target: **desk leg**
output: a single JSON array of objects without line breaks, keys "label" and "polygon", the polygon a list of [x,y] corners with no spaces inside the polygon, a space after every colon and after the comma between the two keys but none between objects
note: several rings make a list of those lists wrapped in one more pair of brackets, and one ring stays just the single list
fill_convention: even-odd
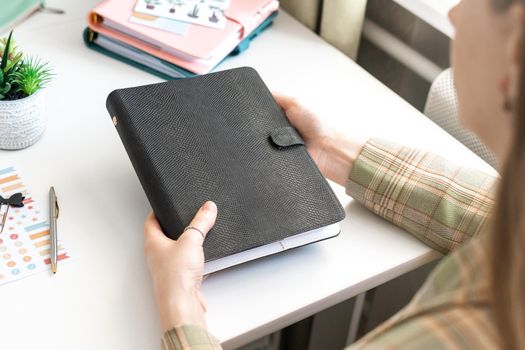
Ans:
[{"label": "desk leg", "polygon": [[364,304],[365,300],[366,292],[365,292],[356,296],[350,324],[349,330],[346,342],[346,346],[347,346],[355,342],[359,328],[361,318]]}]

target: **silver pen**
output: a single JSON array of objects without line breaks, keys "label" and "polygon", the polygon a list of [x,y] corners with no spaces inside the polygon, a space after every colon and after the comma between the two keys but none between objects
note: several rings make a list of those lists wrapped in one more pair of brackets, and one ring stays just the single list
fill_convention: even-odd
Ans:
[{"label": "silver pen", "polygon": [[54,275],[57,271],[57,257],[58,253],[57,232],[57,221],[59,214],[59,209],[57,197],[55,192],[54,187],[51,187],[49,193],[50,222],[50,228],[51,250],[51,268]]}]

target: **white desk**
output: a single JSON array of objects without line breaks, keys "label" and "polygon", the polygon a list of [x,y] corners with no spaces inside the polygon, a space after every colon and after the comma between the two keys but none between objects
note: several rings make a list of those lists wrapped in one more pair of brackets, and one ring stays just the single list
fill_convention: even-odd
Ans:
[{"label": "white desk", "polygon": [[[159,325],[143,254],[142,225],[150,207],[105,109],[105,97],[115,88],[157,82],[157,78],[85,48],[81,39],[85,13],[96,4],[96,0],[82,1],[50,0],[48,5],[67,9],[64,17],[39,13],[14,31],[19,46],[50,60],[58,76],[47,92],[48,112],[48,128],[42,140],[31,148],[16,152],[0,152],[0,165],[15,165],[20,169],[41,207],[47,209],[47,189],[55,184],[61,202],[60,237],[68,244],[77,261],[61,266],[56,277],[44,273],[0,287],[0,349],[138,349],[157,349],[159,345]],[[347,218],[342,224],[342,234],[337,238],[250,263],[213,275],[206,280],[203,287],[209,308],[207,319],[210,330],[230,348],[246,343],[396,277],[434,259],[437,255],[408,234],[368,212],[345,195],[342,188],[333,186],[347,212]],[[220,69],[244,65],[254,66],[271,88],[293,94],[306,100],[330,123],[349,133],[365,132],[433,150],[464,164],[488,170],[490,168],[358,66],[282,12],[272,28],[255,41],[246,53],[225,63]]]}]

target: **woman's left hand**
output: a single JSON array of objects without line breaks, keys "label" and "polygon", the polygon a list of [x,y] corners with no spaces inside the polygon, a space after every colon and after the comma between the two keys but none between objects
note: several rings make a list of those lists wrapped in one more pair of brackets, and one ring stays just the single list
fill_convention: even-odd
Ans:
[{"label": "woman's left hand", "polygon": [[206,310],[205,302],[201,292],[201,286],[204,269],[204,254],[202,246],[206,235],[213,226],[217,215],[217,206],[212,202],[206,202],[199,210],[185,232],[175,241],[164,235],[157,220],[153,214],[149,215],[145,223],[145,253],[154,289],[162,329],[163,333],[179,325],[194,325],[205,327],[204,315]]}]

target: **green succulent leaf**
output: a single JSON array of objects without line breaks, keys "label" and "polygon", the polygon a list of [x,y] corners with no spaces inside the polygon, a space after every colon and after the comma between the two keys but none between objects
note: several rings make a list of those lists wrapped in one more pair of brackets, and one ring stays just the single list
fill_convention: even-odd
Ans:
[{"label": "green succulent leaf", "polygon": [[1,93],[5,95],[6,94],[11,90],[11,84],[9,83],[7,83],[2,87],[1,92]]},{"label": "green succulent leaf", "polygon": [[12,70],[17,64],[21,62],[23,57],[23,53],[19,52],[20,53],[16,53],[14,57],[12,59],[8,59],[8,61],[5,68],[6,71]]},{"label": "green succulent leaf", "polygon": [[54,75],[47,63],[37,58],[31,57],[24,57],[23,53],[17,50],[13,37],[12,30],[7,38],[0,39],[0,100],[6,99],[17,98],[21,95],[30,96],[46,86],[50,82]]},{"label": "green succulent leaf", "polygon": [[3,48],[3,52],[2,59],[0,63],[0,69],[4,71],[8,63],[10,49],[13,31],[11,31],[6,42],[6,43]]},{"label": "green succulent leaf", "polygon": [[22,91],[25,95],[30,96],[47,85],[52,79],[54,75],[47,63],[40,60],[40,59],[31,57],[29,60],[22,62],[18,68],[13,74],[14,77],[13,84],[19,87],[16,91]]}]

